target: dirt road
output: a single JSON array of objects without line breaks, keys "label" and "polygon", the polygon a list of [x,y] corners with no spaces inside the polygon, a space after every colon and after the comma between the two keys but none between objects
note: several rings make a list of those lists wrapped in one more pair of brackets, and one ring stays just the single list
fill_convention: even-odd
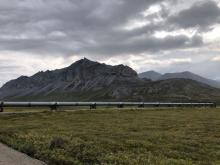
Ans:
[{"label": "dirt road", "polygon": [[28,156],[12,149],[8,147],[3,144],[0,143],[0,165],[46,165],[46,164],[38,160],[31,158]]}]

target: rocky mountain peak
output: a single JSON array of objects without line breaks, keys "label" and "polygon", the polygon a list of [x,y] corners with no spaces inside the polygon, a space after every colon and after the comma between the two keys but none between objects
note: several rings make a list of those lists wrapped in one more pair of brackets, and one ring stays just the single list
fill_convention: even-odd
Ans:
[{"label": "rocky mountain peak", "polygon": [[64,69],[67,72],[72,73],[75,75],[85,75],[89,77],[94,76],[102,76],[106,75],[111,76],[132,77],[137,77],[137,73],[131,68],[127,66],[123,65],[118,65],[114,66],[108,65],[94,61],[92,61],[86,58],[79,60],[74,63],[68,67]]},{"label": "rocky mountain peak", "polygon": [[32,93],[36,94],[43,93],[49,93],[57,91],[83,91],[87,90],[100,89],[113,83],[117,81],[126,81],[129,79],[137,79],[137,74],[134,70],[127,66],[121,65],[112,66],[100,63],[85,58],[75,62],[71,65],[65,68],[51,71],[39,72],[30,77],[23,76],[17,79],[7,82],[0,90],[0,96],[15,95],[19,94],[24,95]]},{"label": "rocky mountain peak", "polygon": [[77,61],[70,65],[70,67],[74,65],[86,65],[84,66],[89,65],[96,64],[99,62],[92,61],[86,58],[82,58],[84,59],[81,59]]}]

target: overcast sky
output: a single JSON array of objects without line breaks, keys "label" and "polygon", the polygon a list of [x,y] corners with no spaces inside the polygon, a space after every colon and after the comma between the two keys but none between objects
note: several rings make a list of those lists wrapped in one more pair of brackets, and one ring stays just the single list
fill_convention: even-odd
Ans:
[{"label": "overcast sky", "polygon": [[18,77],[21,75],[31,75],[38,71],[65,67],[79,59],[86,57],[92,60],[103,62],[114,65],[122,63],[133,68],[138,72],[153,70],[163,73],[168,72],[191,71],[206,77],[220,80],[220,4],[219,0],[125,0],[9,0],[0,0],[0,86],[7,81]]}]

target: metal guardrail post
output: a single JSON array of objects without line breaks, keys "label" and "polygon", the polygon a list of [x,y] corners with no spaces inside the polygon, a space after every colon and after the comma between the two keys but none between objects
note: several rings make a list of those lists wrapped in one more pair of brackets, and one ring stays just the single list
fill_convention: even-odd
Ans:
[{"label": "metal guardrail post", "polygon": [[144,103],[142,103],[137,106],[140,108],[144,108]]},{"label": "metal guardrail post", "polygon": [[90,109],[96,109],[96,103],[94,103],[90,105]]},{"label": "metal guardrail post", "polygon": [[50,106],[51,111],[56,111],[57,109],[57,103],[56,102]]},{"label": "metal guardrail post", "polygon": [[214,104],[210,107],[215,108],[217,107],[217,104],[216,103],[212,103]]},{"label": "metal guardrail post", "polygon": [[123,108],[125,106],[121,103],[116,106],[119,108]]},{"label": "metal guardrail post", "polygon": [[161,104],[157,103],[153,106],[158,107],[159,107],[159,105]]},{"label": "metal guardrail post", "polygon": [[3,106],[3,102],[1,102],[0,105],[0,112],[3,112],[4,110]]}]

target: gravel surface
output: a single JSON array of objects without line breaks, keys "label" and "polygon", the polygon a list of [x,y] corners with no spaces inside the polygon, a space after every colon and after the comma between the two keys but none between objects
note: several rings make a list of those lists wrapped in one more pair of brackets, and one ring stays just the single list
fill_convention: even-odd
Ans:
[{"label": "gravel surface", "polygon": [[3,144],[0,143],[0,165],[46,165],[46,164],[38,160],[32,158],[26,155],[15,150],[8,147]]}]

